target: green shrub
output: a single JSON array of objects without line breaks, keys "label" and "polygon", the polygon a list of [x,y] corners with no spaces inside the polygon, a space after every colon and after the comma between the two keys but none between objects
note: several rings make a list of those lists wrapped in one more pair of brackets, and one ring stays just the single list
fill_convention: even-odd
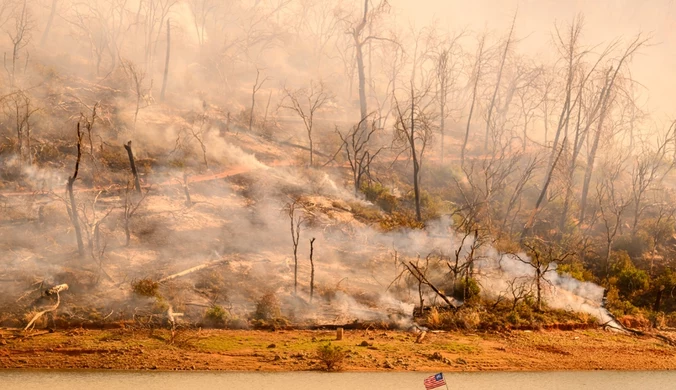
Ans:
[{"label": "green shrub", "polygon": [[327,371],[340,370],[345,359],[348,354],[339,346],[335,346],[330,343],[318,347],[317,352],[317,357],[323,365],[325,365]]},{"label": "green shrub", "polygon": [[481,290],[479,285],[476,279],[472,278],[464,279],[466,278],[461,278],[454,286],[454,290],[453,294],[455,298],[467,300],[480,295]]},{"label": "green shrub", "polygon": [[204,317],[205,324],[209,326],[216,327],[225,327],[228,321],[229,314],[223,307],[218,305],[215,305],[206,310]]},{"label": "green shrub", "polygon": [[370,185],[363,183],[361,187],[361,192],[365,195],[366,199],[379,206],[383,210],[388,213],[391,213],[397,209],[398,205],[398,200],[391,192],[388,188],[383,186],[379,183],[373,183]]},{"label": "green shrub", "polygon": [[506,316],[506,320],[510,323],[514,325],[518,325],[521,323],[521,319],[517,311],[512,311]]},{"label": "green shrub", "polygon": [[272,330],[289,327],[290,323],[288,319],[282,316],[279,300],[275,294],[271,293],[267,293],[258,300],[256,304],[256,309],[252,316],[251,324],[257,329],[270,329]]}]

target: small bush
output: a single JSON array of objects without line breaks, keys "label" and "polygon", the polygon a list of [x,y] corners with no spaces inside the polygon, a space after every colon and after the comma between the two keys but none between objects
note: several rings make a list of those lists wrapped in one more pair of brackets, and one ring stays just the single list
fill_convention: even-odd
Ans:
[{"label": "small bush", "polygon": [[379,183],[374,183],[371,185],[364,183],[361,187],[362,192],[368,200],[379,206],[382,210],[390,214],[398,208],[398,200],[396,196],[394,196],[388,188],[383,186]]},{"label": "small bush", "polygon": [[131,285],[134,293],[140,296],[147,297],[159,297],[159,283],[147,278],[137,280],[133,281]]},{"label": "small bush", "polygon": [[521,319],[518,313],[519,312],[513,311],[507,315],[506,320],[510,323],[514,325],[518,325],[521,323]]},{"label": "small bush", "polygon": [[287,327],[291,324],[286,318],[282,316],[279,301],[276,295],[272,293],[266,293],[256,304],[256,309],[252,316],[251,324],[257,329],[269,329],[274,330]]},{"label": "small bush", "polygon": [[481,323],[481,316],[476,310],[470,309],[462,309],[455,311],[440,312],[436,308],[432,308],[425,318],[427,327],[434,329],[453,330],[466,330],[471,331],[477,329]]},{"label": "small bush", "polygon": [[472,278],[467,278],[469,279],[461,278],[455,285],[453,294],[455,298],[460,299],[467,300],[479,296],[481,290],[479,285],[476,279]]},{"label": "small bush", "polygon": [[327,371],[331,371],[340,370],[345,359],[348,354],[339,346],[335,346],[330,343],[318,347],[317,353],[317,357],[323,365],[325,365]]},{"label": "small bush", "polygon": [[269,321],[281,317],[281,313],[280,304],[278,299],[276,295],[272,293],[266,293],[256,304],[256,310],[253,315],[254,319],[258,320]]},{"label": "small bush", "polygon": [[223,307],[218,305],[215,305],[206,310],[204,317],[205,324],[209,326],[216,327],[224,327],[228,320],[229,314]]}]

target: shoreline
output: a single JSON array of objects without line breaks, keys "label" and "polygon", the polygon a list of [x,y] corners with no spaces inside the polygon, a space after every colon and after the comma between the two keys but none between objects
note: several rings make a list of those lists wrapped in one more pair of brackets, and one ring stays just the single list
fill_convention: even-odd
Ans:
[{"label": "shoreline", "polygon": [[26,334],[4,328],[0,333],[0,369],[95,370],[219,371],[248,372],[321,371],[324,367],[316,355],[317,348],[330,343],[346,352],[342,372],[390,372],[395,371],[434,372],[481,372],[485,371],[516,372],[614,370],[627,371],[676,370],[676,348],[650,337],[620,335],[600,330],[577,330],[515,331],[503,333],[468,333],[452,332],[428,334],[421,344],[416,343],[416,334],[401,331],[365,330],[346,330],[342,341],[335,341],[336,332],[302,330],[280,331],[236,330],[182,330],[175,333],[173,338],[168,330],[96,330],[70,329],[51,333],[38,331]]}]

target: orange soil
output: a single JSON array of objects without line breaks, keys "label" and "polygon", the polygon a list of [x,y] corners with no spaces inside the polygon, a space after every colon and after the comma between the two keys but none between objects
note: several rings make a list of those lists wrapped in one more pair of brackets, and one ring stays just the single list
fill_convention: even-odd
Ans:
[{"label": "orange soil", "polygon": [[169,331],[129,330],[77,330],[50,332],[43,331],[25,335],[20,331],[0,330],[0,368],[103,369],[218,370],[259,370],[270,371],[315,370],[323,368],[316,358],[316,348],[330,342],[349,351],[342,368],[349,371],[397,370],[436,371],[472,371],[495,370],[503,371],[542,370],[649,370],[676,369],[676,349],[651,338],[627,336],[596,330],[515,332],[482,334],[442,333],[429,334],[421,344],[415,344],[416,335],[397,331],[346,331],[343,340],[335,342],[335,331],[265,331],[235,330],[179,331],[171,344]]}]

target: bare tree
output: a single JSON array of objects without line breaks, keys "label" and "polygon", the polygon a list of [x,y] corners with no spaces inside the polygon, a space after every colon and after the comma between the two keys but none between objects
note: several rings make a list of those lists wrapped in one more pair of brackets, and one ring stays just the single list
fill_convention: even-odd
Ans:
[{"label": "bare tree", "polygon": [[27,0],[23,0],[23,1],[19,8],[15,11],[14,20],[14,28],[8,33],[11,43],[12,51],[9,65],[7,62],[7,54],[4,55],[4,66],[9,76],[10,82],[10,89],[15,89],[16,81],[17,68],[21,50],[27,46],[30,42],[33,23],[27,4]]},{"label": "bare tree", "polygon": [[360,191],[362,180],[365,175],[370,175],[370,168],[372,163],[378,155],[384,148],[372,146],[372,138],[378,131],[375,120],[371,121],[370,129],[361,124],[368,118],[364,118],[345,135],[336,130],[342,142],[342,147],[345,152],[348,163],[349,163],[354,185],[354,191],[355,195]]},{"label": "bare tree", "polygon": [[79,219],[78,209],[73,190],[73,185],[78,175],[82,152],[81,151],[83,134],[80,129],[80,122],[77,123],[77,156],[73,175],[68,178],[67,185],[67,192],[70,203],[70,207],[67,207],[74,229],[78,247],[78,253],[80,257],[84,257],[84,246]]},{"label": "bare tree", "polygon": [[254,84],[252,88],[252,101],[249,120],[249,132],[251,132],[253,125],[255,113],[255,98],[258,91],[268,79],[266,76],[262,81],[259,82],[260,73],[260,69],[256,68],[256,78]]},{"label": "bare tree", "polygon": [[422,221],[420,198],[420,174],[426,148],[433,135],[434,123],[434,115],[432,108],[434,100],[431,96],[432,80],[422,75],[418,81],[416,69],[424,69],[424,62],[428,53],[424,48],[420,54],[420,44],[429,42],[420,42],[423,34],[419,34],[415,40],[415,46],[412,63],[412,73],[407,92],[408,100],[403,108],[395,94],[394,98],[396,140],[403,143],[404,149],[410,156],[413,168],[413,182],[416,217],[417,221]]},{"label": "bare tree", "polygon": [[139,111],[143,108],[149,106],[152,99],[151,93],[152,89],[152,79],[147,87],[145,83],[146,73],[140,69],[131,61],[123,61],[123,67],[127,75],[130,79],[132,91],[133,91],[136,98],[133,125],[133,129],[135,132]]},{"label": "bare tree", "polygon": [[85,231],[87,236],[88,246],[92,260],[98,263],[100,274],[103,274],[107,279],[112,280],[110,276],[103,270],[103,260],[106,247],[105,241],[102,244],[101,233],[101,225],[107,217],[111,214],[115,207],[110,207],[104,210],[102,214],[97,214],[98,202],[99,198],[104,191],[105,190],[100,190],[94,198],[90,206],[91,214],[88,211],[86,206],[83,206],[82,213],[82,219],[87,228]]},{"label": "bare tree", "polygon": [[588,150],[587,160],[580,203],[580,211],[579,224],[584,223],[586,209],[587,197],[591,181],[595,161],[602,132],[603,134],[605,120],[609,113],[612,103],[611,94],[614,90],[615,83],[619,73],[625,62],[629,61],[635,52],[647,43],[648,39],[644,39],[639,33],[628,46],[618,61],[617,65],[614,70],[611,66],[606,73],[606,87],[601,97],[601,104],[596,128],[589,151]]},{"label": "bare tree", "polygon": [[657,137],[657,147],[654,151],[646,148],[641,154],[637,156],[633,165],[632,170],[631,195],[634,208],[632,226],[632,234],[636,234],[639,221],[646,207],[643,203],[645,197],[647,193],[655,184],[660,182],[674,167],[674,161],[668,161],[669,147],[672,141],[673,133],[673,126],[670,126],[664,137]]},{"label": "bare tree", "polygon": [[524,258],[518,255],[513,256],[515,259],[533,268],[534,274],[532,279],[536,287],[536,300],[535,305],[537,311],[542,311],[542,295],[546,284],[552,284],[547,278],[548,272],[555,272],[555,264],[564,260],[572,254],[566,253],[562,255],[557,254],[553,245],[542,240],[538,239],[522,243],[528,250],[528,257]]},{"label": "bare tree", "polygon": [[368,114],[366,91],[366,76],[364,58],[364,45],[375,39],[386,39],[365,33],[365,31],[370,33],[372,29],[365,29],[369,23],[373,23],[376,18],[386,12],[389,6],[387,0],[382,0],[371,10],[369,10],[370,0],[364,0],[364,4],[363,13],[361,19],[357,24],[350,27],[349,33],[352,37],[356,55],[357,66],[359,85],[360,111],[361,118],[365,118]]},{"label": "bare tree", "polygon": [[297,293],[297,282],[298,262],[297,251],[299,243],[300,233],[302,224],[306,221],[304,215],[296,215],[296,212],[298,204],[298,200],[296,199],[291,202],[287,203],[286,210],[290,220],[290,230],[292,241],[293,248],[294,266],[294,295],[298,294]]},{"label": "bare tree", "polygon": [[7,97],[5,107],[8,117],[14,119],[14,130],[17,137],[17,153],[20,164],[26,164],[31,165],[33,161],[33,154],[31,145],[32,127],[31,117],[40,109],[33,106],[31,97],[26,91],[18,90]]},{"label": "bare tree", "polygon": [[310,153],[310,167],[313,163],[314,147],[313,138],[314,122],[315,114],[325,106],[333,97],[326,91],[323,82],[316,84],[311,81],[309,88],[301,88],[294,91],[289,91],[285,86],[284,90],[286,95],[281,104],[281,107],[295,112],[302,120],[308,137]]},{"label": "bare tree", "polygon": [[144,29],[145,53],[145,59],[146,71],[148,71],[153,62],[155,50],[163,27],[171,10],[178,2],[178,0],[145,0],[140,2],[139,11],[143,7],[145,19],[143,25]]},{"label": "bare tree", "polygon": [[621,159],[614,159],[605,164],[604,178],[597,186],[597,196],[599,213],[604,225],[606,244],[604,260],[602,265],[603,273],[607,278],[608,273],[612,247],[613,242],[621,225],[622,218],[626,209],[630,204],[630,200],[626,199],[620,188],[616,188],[616,183],[618,183],[623,166]]},{"label": "bare tree", "polygon": [[477,51],[475,57],[475,63],[473,69],[473,73],[470,79],[472,83],[471,101],[467,121],[463,143],[461,149],[461,165],[464,165],[465,158],[469,137],[471,127],[471,123],[474,112],[477,97],[479,82],[481,78],[484,58],[484,49],[486,38],[486,34],[483,34],[479,40]]},{"label": "bare tree", "polygon": [[491,121],[493,112],[496,102],[497,95],[500,88],[504,67],[506,62],[509,49],[513,41],[513,35],[517,14],[516,12],[515,12],[507,39],[505,40],[503,53],[501,59],[500,65],[498,70],[497,79],[490,103],[488,107],[488,110],[486,122],[486,130],[484,144],[484,152],[488,151],[488,146],[490,130],[493,125]]},{"label": "bare tree", "polygon": [[441,164],[444,164],[444,151],[445,137],[446,121],[449,109],[448,104],[449,95],[457,82],[461,68],[459,59],[462,53],[458,41],[465,35],[461,33],[450,38],[449,42],[444,44],[437,52],[433,54],[435,62],[435,73],[437,81],[437,89],[436,93],[440,112],[440,124],[439,128],[440,136],[440,155]]},{"label": "bare tree", "polygon": [[512,302],[512,306],[511,311],[515,311],[519,304],[519,303],[529,299],[532,295],[532,281],[525,277],[517,277],[507,281],[507,291],[511,297]]},{"label": "bare tree", "polygon": [[188,2],[192,15],[196,36],[201,50],[206,42],[206,35],[207,21],[209,17],[214,15],[219,6],[219,0],[191,0]]},{"label": "bare tree", "polygon": [[131,222],[132,218],[136,213],[150,192],[150,188],[140,195],[140,197],[135,200],[132,190],[133,185],[130,181],[126,186],[123,207],[123,217],[124,223],[123,225],[125,233],[125,246],[129,246],[131,238]]}]

